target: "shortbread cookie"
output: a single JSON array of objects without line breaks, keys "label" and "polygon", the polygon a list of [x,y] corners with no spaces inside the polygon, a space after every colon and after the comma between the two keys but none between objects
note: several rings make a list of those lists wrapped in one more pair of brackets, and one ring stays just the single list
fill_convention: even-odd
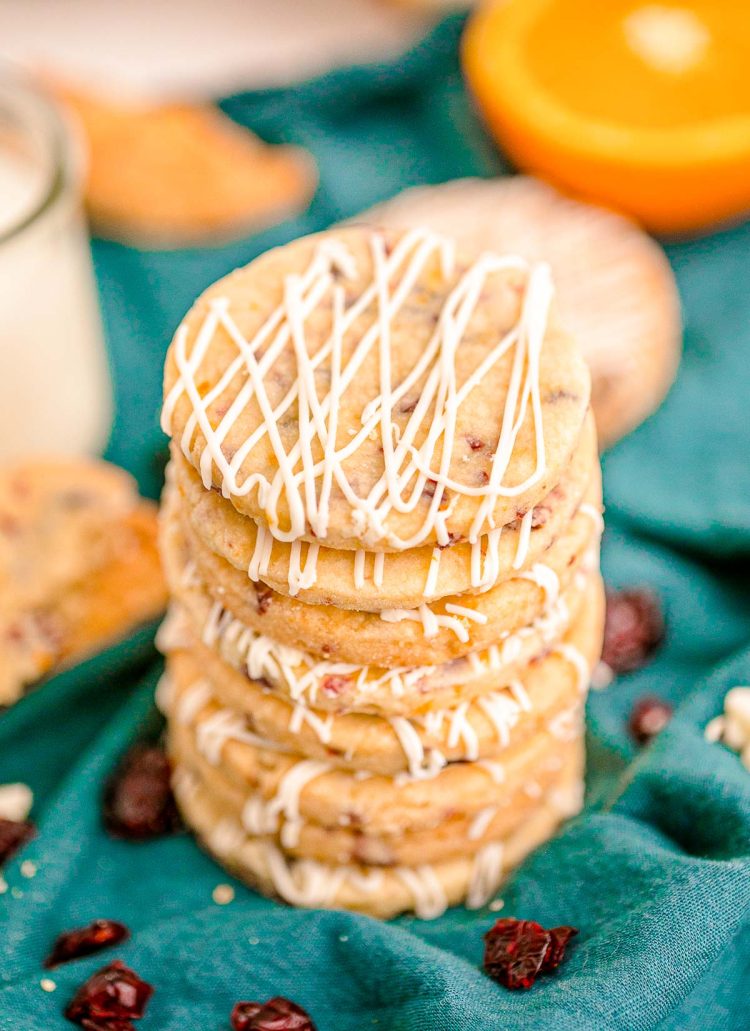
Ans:
[{"label": "shortbread cookie", "polygon": [[360,713],[337,714],[282,698],[262,682],[249,680],[192,635],[184,648],[168,653],[168,669],[178,682],[194,685],[172,717],[179,721],[196,704],[210,700],[235,714],[234,725],[242,725],[260,738],[273,741],[283,748],[335,766],[393,776],[406,771],[416,775],[428,768],[437,769],[451,761],[501,757],[511,740],[515,745],[531,738],[542,726],[564,724],[567,713],[588,686],[589,673],[601,652],[603,606],[592,602],[584,608],[562,642],[521,670],[516,680],[498,679],[492,690],[446,709],[388,718]]},{"label": "shortbread cookie", "polygon": [[5,467],[0,473],[0,705],[7,705],[18,699],[27,687],[60,668],[69,665],[118,638],[142,622],[157,616],[166,605],[166,590],[156,548],[156,513],[154,505],[139,498],[133,480],[123,471],[105,463],[77,459],[62,458],[30,460]]},{"label": "shortbread cookie", "polygon": [[470,908],[480,908],[491,899],[505,876],[532,850],[552,835],[562,819],[580,807],[580,789],[577,784],[561,786],[560,791],[514,834],[502,843],[493,843],[471,859],[460,858],[434,866],[379,868],[360,865],[345,866],[322,864],[309,860],[289,861],[273,843],[266,839],[248,835],[235,819],[222,817],[211,795],[186,771],[178,769],[174,779],[175,795],[185,819],[195,830],[206,849],[234,874],[256,889],[294,905],[309,908],[350,908],[385,920],[411,908],[423,919],[432,919],[442,914],[447,907],[465,900]]},{"label": "shortbread cookie", "polygon": [[247,833],[269,838],[290,857],[338,864],[361,863],[375,866],[412,865],[443,862],[455,857],[471,857],[490,843],[500,841],[534,816],[549,794],[575,779],[580,782],[583,770],[583,749],[581,740],[560,744],[559,750],[549,753],[526,780],[520,778],[499,792],[496,802],[471,816],[456,812],[432,826],[415,829],[404,828],[393,834],[381,834],[374,828],[347,822],[347,814],[342,813],[340,826],[329,826],[288,815],[284,794],[269,802],[257,795],[245,795],[241,786],[227,777],[222,769],[211,765],[194,753],[177,750],[172,753],[173,764],[190,772],[215,800],[222,813],[238,822]]},{"label": "shortbread cookie", "polygon": [[166,359],[163,424],[208,486],[220,487],[238,511],[266,523],[273,536],[285,541],[304,540],[337,548],[398,550],[476,538],[538,504],[561,479],[580,437],[590,393],[589,373],[573,341],[558,329],[549,311],[553,292],[547,266],[531,266],[514,257],[460,258],[449,240],[428,232],[383,234],[358,226],[308,237],[269,252],[209,288],[196,303],[176,333]]},{"label": "shortbread cookie", "polygon": [[[572,742],[581,737],[584,698],[581,694],[569,708],[566,721],[556,719],[530,739],[519,744],[509,743],[500,760],[458,761],[437,769],[426,766],[419,775],[384,776],[341,769],[329,763],[305,759],[247,730],[243,718],[209,700],[194,697],[194,683],[184,685],[175,679],[167,738],[170,752],[179,762],[188,759],[199,768],[201,759],[218,769],[247,797],[256,796],[273,808],[285,801],[282,817],[334,827],[345,824],[365,828],[376,837],[435,827],[459,813],[470,818],[488,806],[498,805],[520,785],[531,781],[548,758],[567,754]],[[179,709],[180,720],[170,718]]]},{"label": "shortbread cookie", "polygon": [[56,93],[75,115],[83,131],[88,149],[86,206],[97,232],[150,246],[176,246],[212,242],[260,230],[302,211],[307,206],[318,181],[312,157],[298,147],[269,146],[213,108],[186,105],[146,106],[112,100],[53,84]]},{"label": "shortbread cookie", "polygon": [[[306,604],[249,581],[245,574],[206,549],[180,518],[177,497],[167,489],[162,508],[162,550],[186,551],[213,600],[218,601],[243,625],[294,649],[309,648],[314,654],[345,663],[380,664],[392,667],[413,664],[441,664],[492,644],[547,613],[559,595],[580,568],[592,545],[592,522],[586,513],[578,513],[539,563],[479,595],[451,596],[413,610],[389,609],[381,613],[359,612]],[[598,504],[600,499],[593,493],[588,502]]]},{"label": "shortbread cookie", "polygon": [[357,217],[356,221],[403,230],[422,225],[450,235],[469,247],[517,253],[531,261],[547,260],[552,268],[561,323],[573,333],[592,371],[592,401],[602,447],[608,446],[635,427],[656,409],[673,381],[679,360],[682,336],[679,298],[672,270],[660,246],[630,221],[609,211],[570,199],[546,184],[529,177],[516,176],[490,180],[468,179],[411,189]]},{"label": "shortbread cookie", "polygon": [[319,658],[304,650],[292,649],[243,627],[221,604],[212,602],[194,568],[176,567],[173,555],[165,553],[167,574],[174,601],[168,618],[159,633],[158,643],[164,652],[187,648],[196,635],[219,654],[223,660],[252,679],[261,680],[282,697],[304,702],[333,713],[359,712],[387,716],[398,716],[450,707],[492,690],[501,681],[508,683],[519,677],[525,665],[560,642],[584,605],[593,605],[597,620],[603,619],[603,589],[596,569],[578,573],[544,617],[480,651],[442,665],[409,666],[398,668],[349,664]]},{"label": "shortbread cookie", "polygon": [[[456,543],[444,548],[421,547],[401,552],[381,553],[332,549],[321,545],[317,550],[314,579],[306,575],[310,546],[277,541],[252,519],[242,516],[217,491],[205,491],[198,475],[174,445],[169,470],[181,495],[181,507],[192,530],[207,548],[278,593],[295,597],[309,604],[376,612],[390,608],[415,608],[424,602],[454,594],[477,592],[543,560],[544,553],[568,525],[590,485],[600,481],[594,424],[590,415],[569,468],[562,479],[540,503],[512,523],[480,538],[476,544]],[[256,559],[259,537],[265,535],[264,557]]]}]

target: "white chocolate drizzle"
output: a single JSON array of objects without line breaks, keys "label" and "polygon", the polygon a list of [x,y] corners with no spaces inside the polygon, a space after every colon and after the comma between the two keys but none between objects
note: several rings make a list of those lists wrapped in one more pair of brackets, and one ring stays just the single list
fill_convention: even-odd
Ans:
[{"label": "white chocolate drizzle", "polygon": [[174,716],[177,723],[188,724],[192,722],[200,710],[204,708],[212,696],[211,684],[206,679],[201,679],[190,685],[179,698]]},{"label": "white chocolate drizzle", "polygon": [[560,588],[559,578],[552,568],[542,563],[535,563],[529,570],[519,574],[519,578],[528,580],[535,583],[541,588],[544,593],[546,606],[550,606],[554,604],[558,597]]},{"label": "white chocolate drizzle", "polygon": [[498,811],[498,806],[491,805],[480,809],[471,822],[467,834],[469,840],[473,841],[481,839],[485,834]]},{"label": "white chocolate drizzle", "polygon": [[601,534],[604,529],[604,520],[600,508],[588,502],[582,502],[579,507],[579,511],[583,514],[587,515],[593,522],[598,533]]},{"label": "white chocolate drizzle", "polygon": [[[171,435],[173,414],[179,399],[186,398],[192,408],[178,444],[188,459],[198,429],[206,442],[198,466],[206,489],[217,472],[224,496],[246,496],[255,489],[271,534],[280,541],[297,541],[310,530],[323,541],[328,533],[333,482],[349,504],[362,541],[383,541],[396,550],[414,548],[434,534],[439,545],[451,542],[447,524],[451,507],[461,495],[481,499],[468,537],[472,543],[493,527],[492,514],[497,497],[519,497],[541,479],[546,469],[539,371],[541,353],[553,289],[547,265],[530,266],[520,258],[483,255],[459,279],[446,298],[434,332],[410,371],[395,384],[391,372],[391,326],[431,258],[438,256],[445,278],[453,274],[454,244],[426,229],[405,233],[387,255],[384,237],[374,231],[370,237],[374,279],[347,308],[345,289],[335,277],[357,278],[352,254],[335,238],[320,242],[305,272],[285,278],[282,301],[250,340],[244,338],[231,315],[229,300],[221,297],[211,301],[188,354],[186,324],[178,329],[171,352],[179,374],[164,402],[161,426]],[[511,351],[513,356],[502,421],[487,483],[477,488],[454,480],[450,473],[459,410],[492,367]],[[491,349],[462,383],[456,380],[456,354],[489,276],[513,270],[527,275],[518,322]],[[379,393],[362,410],[360,431],[340,446],[337,442],[337,422],[342,398],[365,359],[376,348],[379,362]],[[343,465],[373,433],[380,436],[384,457],[384,472],[366,496],[358,495]],[[535,468],[522,484],[506,485],[504,481],[526,413],[531,413],[536,454]],[[238,352],[212,388],[202,397],[196,382],[218,332],[232,340]],[[297,379],[277,406],[271,405],[265,379],[281,354],[292,349],[297,365]],[[400,537],[386,524],[389,512],[414,512],[429,479],[435,489],[421,526],[409,537]],[[263,422],[227,458],[221,446],[252,397],[259,406]],[[306,338],[305,320],[323,302],[331,304],[332,324],[329,338],[311,356]],[[270,481],[258,471],[240,480],[240,470],[248,455],[266,436],[279,468]],[[356,320],[374,307],[377,316],[343,361],[343,339]],[[277,425],[296,401],[298,436],[287,452]],[[395,433],[394,411],[419,382],[419,399],[400,433]],[[209,421],[208,409],[232,385],[235,397],[214,428]],[[314,372],[322,367],[329,372],[328,394],[320,398]],[[280,525],[281,507],[290,515],[287,529]],[[453,495],[446,507],[446,491]]]},{"label": "white chocolate drizzle", "polygon": [[336,895],[347,877],[347,868],[343,867],[338,868],[308,859],[297,859],[289,863],[283,854],[272,844],[268,841],[260,843],[273,886],[280,897],[291,904],[305,908],[323,908],[332,906]]},{"label": "white chocolate drizzle", "polygon": [[[443,754],[436,749],[429,749],[426,754],[420,737],[412,723],[404,717],[390,717],[388,721],[397,737],[407,760],[410,778],[417,780],[430,779],[434,778],[446,764],[446,760]],[[404,782],[403,775],[397,775],[399,782]]]},{"label": "white chocolate drizzle", "polygon": [[395,866],[392,872],[402,881],[409,891],[414,902],[414,909],[417,916],[426,920],[433,919],[441,915],[447,907],[447,899],[445,891],[437,875],[431,866],[425,864],[415,867]]},{"label": "white chocolate drizzle", "polygon": [[224,746],[228,740],[232,740],[248,744],[255,747],[280,752],[285,751],[281,746],[248,730],[245,719],[241,714],[229,709],[218,709],[205,719],[198,722],[195,726],[196,745],[200,753],[210,764],[215,766],[219,764]]},{"label": "white chocolate drizzle", "polygon": [[288,726],[291,733],[298,734],[303,724],[308,725],[322,744],[330,743],[333,730],[334,718],[332,713],[323,718],[300,702],[296,702],[292,708],[292,712]]},{"label": "white chocolate drizzle", "polygon": [[511,730],[517,723],[521,709],[515,700],[500,692],[491,692],[478,698],[477,703],[493,726],[498,741],[504,748],[508,744]]},{"label": "white chocolate drizzle", "polygon": [[311,760],[301,760],[292,765],[282,777],[272,798],[267,801],[257,794],[251,795],[244,804],[241,817],[243,826],[252,834],[260,835],[276,833],[281,819],[280,840],[285,848],[293,848],[298,844],[300,832],[303,824],[299,809],[301,792],[312,781],[330,771],[331,765]]},{"label": "white chocolate drizzle", "polygon": [[572,742],[582,735],[582,716],[580,708],[575,708],[566,709],[557,714],[548,721],[547,725],[550,732],[556,739],[566,742]]},{"label": "white chocolate drizzle", "polygon": [[448,748],[455,748],[459,740],[463,742],[465,749],[465,758],[473,762],[479,757],[479,743],[478,736],[467,716],[468,709],[471,703],[467,700],[451,710],[451,715],[447,740]]},{"label": "white chocolate drizzle", "polygon": [[487,615],[469,607],[449,602],[445,604],[445,611],[452,615],[462,617],[481,625],[485,625],[488,621]]},{"label": "white chocolate drizzle", "polygon": [[391,623],[409,621],[421,624],[425,639],[431,639],[438,635],[440,629],[446,629],[452,631],[463,644],[469,641],[469,634],[465,624],[455,615],[434,613],[427,604],[423,603],[416,609],[401,609],[397,608],[380,611],[381,620]]},{"label": "white chocolate drizzle", "polygon": [[588,690],[591,677],[591,670],[586,659],[580,651],[573,645],[567,642],[560,642],[553,650],[558,653],[572,665],[577,672],[578,680],[578,689],[581,694],[585,694]]},{"label": "white chocolate drizzle", "polygon": [[534,509],[530,508],[522,517],[519,529],[517,548],[513,563],[513,570],[520,570],[525,563],[528,552],[531,531],[534,514]]},{"label": "white chocolate drizzle", "polygon": [[470,909],[478,909],[485,905],[496,892],[502,880],[503,868],[503,845],[499,842],[491,842],[479,850],[474,859],[467,892],[466,907]]},{"label": "white chocolate drizzle", "polygon": [[154,700],[157,708],[162,715],[168,716],[171,710],[174,696],[174,685],[171,678],[165,671],[159,679],[156,686]]},{"label": "white chocolate drizzle", "polygon": [[436,593],[441,559],[442,551],[439,547],[435,547],[432,552],[427,577],[423,591],[423,596],[426,598],[434,597]]},{"label": "white chocolate drizzle", "polygon": [[471,547],[470,574],[471,587],[481,591],[488,591],[496,582],[500,574],[499,553],[499,546],[502,530],[502,526],[493,529],[487,534],[472,542]]}]

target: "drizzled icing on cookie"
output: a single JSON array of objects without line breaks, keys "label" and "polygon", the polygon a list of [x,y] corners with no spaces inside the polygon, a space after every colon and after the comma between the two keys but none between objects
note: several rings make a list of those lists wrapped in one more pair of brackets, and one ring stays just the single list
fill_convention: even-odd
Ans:
[{"label": "drizzled icing on cookie", "polygon": [[[448,520],[459,495],[481,499],[468,536],[472,543],[493,527],[493,509],[497,498],[519,496],[540,480],[546,470],[539,369],[553,287],[547,265],[528,266],[522,259],[485,254],[463,273],[446,297],[431,338],[408,373],[397,384],[393,379],[391,336],[393,321],[410,297],[429,262],[438,257],[445,280],[454,273],[454,243],[427,230],[414,230],[401,237],[388,254],[385,239],[374,231],[369,238],[374,277],[347,307],[344,281],[354,282],[357,272],[352,254],[340,240],[321,240],[305,272],[285,277],[283,299],[250,341],[243,337],[232,317],[228,298],[214,298],[188,354],[186,324],[178,329],[172,349],[179,376],[164,401],[162,425],[171,434],[174,408],[186,396],[192,409],[178,444],[188,456],[197,430],[207,442],[198,463],[207,489],[217,473],[225,496],[245,496],[255,489],[272,537],[292,543],[310,532],[325,541],[329,529],[331,493],[334,483],[350,507],[353,523],[363,541],[382,542],[398,550],[416,547],[434,535],[440,545],[450,544]],[[458,413],[487,372],[511,352],[513,356],[501,427],[487,482],[476,488],[450,476]],[[511,270],[527,275],[518,322],[493,346],[462,383],[458,381],[456,355],[489,277]],[[342,445],[336,441],[341,400],[364,361],[376,348],[380,391],[363,407],[360,429]],[[343,465],[373,433],[379,435],[384,457],[384,472],[367,494],[358,494]],[[518,433],[530,412],[536,451],[535,469],[521,484],[504,483]],[[234,341],[238,355],[203,397],[196,382],[220,329]],[[279,404],[272,407],[265,380],[279,355],[292,348],[298,375]],[[258,403],[264,421],[228,458],[221,447],[251,397]],[[399,537],[387,524],[389,512],[414,512],[428,482],[433,493],[420,527],[408,537]],[[332,324],[328,339],[311,355],[306,337],[305,319],[324,301],[331,304]],[[279,471],[270,480],[258,471],[241,479],[241,466],[261,440],[272,448]],[[289,449],[284,446],[277,424],[296,403],[299,436]],[[344,336],[357,320],[374,307],[376,317],[344,357]],[[231,386],[235,387],[232,403],[214,428],[209,421],[208,408]],[[419,384],[419,396],[404,426],[393,419],[397,408]],[[330,377],[327,394],[319,398],[314,372],[323,367]],[[261,566],[267,542],[260,535],[251,566]],[[311,554],[301,575],[314,576],[315,554]],[[290,525],[281,527],[282,496]]]},{"label": "drizzled icing on cookie", "polygon": [[502,842],[491,842],[486,845],[476,854],[472,867],[466,899],[466,906],[470,909],[478,909],[485,905],[498,889],[502,880],[503,868],[503,855],[504,851]]},{"label": "drizzled icing on cookie", "polygon": [[[282,644],[245,626],[216,601],[210,608],[200,635],[206,646],[218,648],[225,660],[244,669],[252,680],[268,680],[286,688],[293,700],[308,699],[312,704],[329,683],[335,683],[364,698],[386,688],[396,699],[418,689],[441,671],[439,666],[398,667],[380,670],[365,666],[319,659],[311,654]],[[569,625],[569,612],[564,599],[560,598],[530,625],[506,636],[501,643],[468,655],[442,668],[447,672],[454,668],[457,678],[464,670],[464,676],[481,677],[491,673],[501,673],[520,658],[527,638],[538,632],[543,643],[555,640]]]}]

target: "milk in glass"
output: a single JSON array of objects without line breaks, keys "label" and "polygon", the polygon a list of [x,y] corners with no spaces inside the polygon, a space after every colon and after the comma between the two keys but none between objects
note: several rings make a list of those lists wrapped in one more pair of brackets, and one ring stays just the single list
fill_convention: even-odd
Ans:
[{"label": "milk in glass", "polygon": [[32,454],[74,453],[95,455],[106,443],[111,417],[111,391],[87,237],[81,211],[79,162],[67,127],[50,103],[28,86],[13,79],[0,66],[0,460]]}]

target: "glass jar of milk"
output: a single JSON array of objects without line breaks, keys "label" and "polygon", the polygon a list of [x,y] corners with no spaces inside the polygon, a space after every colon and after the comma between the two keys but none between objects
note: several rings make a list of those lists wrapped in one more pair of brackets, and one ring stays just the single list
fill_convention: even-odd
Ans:
[{"label": "glass jar of milk", "polygon": [[56,108],[42,94],[0,64],[0,461],[30,454],[76,453],[95,454],[105,446],[111,419],[111,390],[88,241],[81,206],[82,164],[74,138]]}]

